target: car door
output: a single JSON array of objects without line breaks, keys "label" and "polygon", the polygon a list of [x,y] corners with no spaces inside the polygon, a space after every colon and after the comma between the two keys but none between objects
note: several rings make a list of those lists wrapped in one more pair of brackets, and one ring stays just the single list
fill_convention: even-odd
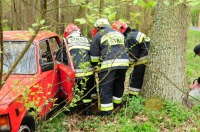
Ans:
[{"label": "car door", "polygon": [[53,56],[53,62],[57,64],[56,67],[59,71],[59,84],[61,87],[61,97],[67,101],[70,102],[72,101],[73,93],[73,89],[75,81],[75,76],[74,67],[71,58],[71,56],[68,49],[65,44],[59,43],[59,39],[57,38],[51,38],[49,39],[50,43],[50,46],[51,52]]},{"label": "car door", "polygon": [[[49,111],[52,106],[53,108],[53,104],[55,100],[52,99],[54,98],[58,98],[59,96],[60,88],[60,84],[58,64],[56,63],[54,58],[53,55],[53,48],[58,49],[59,49],[58,44],[59,43],[56,43],[56,38],[49,38],[39,42],[38,50],[39,52],[39,62],[40,68],[39,66],[40,71],[41,85],[41,91],[42,91],[39,95],[41,99],[40,101],[42,108],[42,113],[44,114]],[[50,47],[53,46],[55,47]],[[53,43],[54,41],[55,43]]]},{"label": "car door", "polygon": [[61,62],[59,65],[60,76],[61,82],[62,98],[63,98],[70,103],[72,101],[73,95],[73,89],[75,82],[75,74],[74,67],[72,62],[72,58],[69,51],[67,44],[65,42],[61,44],[60,45],[59,55],[60,54],[62,58],[63,57],[61,60],[60,58]]}]

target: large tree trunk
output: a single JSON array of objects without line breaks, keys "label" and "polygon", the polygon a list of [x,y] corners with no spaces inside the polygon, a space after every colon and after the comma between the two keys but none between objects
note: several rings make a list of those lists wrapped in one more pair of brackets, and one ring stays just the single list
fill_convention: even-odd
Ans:
[{"label": "large tree trunk", "polygon": [[176,0],[169,0],[170,4],[171,5],[167,6],[162,2],[158,2],[158,3],[155,9],[155,14],[152,32],[151,47],[150,49],[149,60],[146,70],[142,91],[142,95],[147,98],[150,97],[159,97],[163,99],[170,99],[176,102],[181,102],[184,95],[187,89],[186,85],[185,64],[185,51],[187,43],[187,33],[189,26],[189,7],[183,4],[175,5]]}]

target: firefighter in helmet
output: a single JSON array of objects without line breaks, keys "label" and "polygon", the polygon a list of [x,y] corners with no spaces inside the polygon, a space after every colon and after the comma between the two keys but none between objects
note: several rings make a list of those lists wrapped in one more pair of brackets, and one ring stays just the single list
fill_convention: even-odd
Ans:
[{"label": "firefighter in helmet", "polygon": [[119,106],[122,102],[122,98],[124,90],[124,87],[125,75],[129,65],[128,53],[127,55],[124,43],[124,36],[119,32],[113,29],[109,23],[107,19],[103,18],[99,18],[94,25],[94,29],[92,31],[92,36],[94,36],[92,42],[90,50],[91,59],[93,66],[95,66],[99,65],[100,69],[99,74],[98,72],[99,82],[100,108],[101,114],[102,116],[111,115],[114,108],[115,107]]},{"label": "firefighter in helmet", "polygon": [[79,90],[83,90],[83,97],[82,102],[84,111],[83,109],[84,116],[85,115],[91,115],[91,107],[90,107],[92,102],[91,95],[96,90],[95,86],[94,69],[91,64],[90,59],[89,50],[90,52],[90,43],[88,39],[82,35],[79,28],[74,24],[69,24],[66,28],[63,35],[63,39],[65,39],[68,45],[69,50],[72,57],[72,59],[74,67],[76,74],[76,84]]},{"label": "firefighter in helmet", "polygon": [[196,55],[200,56],[200,44],[199,44],[195,46],[194,49],[195,57]]},{"label": "firefighter in helmet", "polygon": [[150,39],[144,34],[135,29],[131,29],[126,23],[119,20],[117,21],[115,21],[112,25],[113,28],[121,32],[125,37],[125,44],[130,58],[129,59],[131,65],[134,65],[134,69],[131,74],[130,77],[129,95],[132,97],[132,96],[136,96],[139,95],[143,82],[144,74],[146,66],[147,61],[147,57],[150,44]]}]

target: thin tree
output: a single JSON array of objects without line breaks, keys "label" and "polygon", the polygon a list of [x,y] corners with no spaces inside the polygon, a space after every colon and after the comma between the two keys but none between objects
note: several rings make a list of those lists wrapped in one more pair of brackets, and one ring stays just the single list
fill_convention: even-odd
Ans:
[{"label": "thin tree", "polygon": [[100,0],[100,4],[99,11],[100,17],[102,17],[104,4],[104,0]]},{"label": "thin tree", "polygon": [[2,80],[3,66],[3,50],[4,52],[3,47],[3,34],[2,19],[2,0],[0,0],[0,45],[1,43],[0,50],[0,58],[1,62],[0,65],[0,90],[2,86]]},{"label": "thin tree", "polygon": [[186,54],[187,38],[187,34],[189,27],[189,7],[185,3],[187,2],[177,4],[178,0],[168,0],[169,3],[165,3],[161,0],[157,4],[155,10],[153,27],[152,32],[151,46],[149,56],[149,61],[146,70],[142,91],[142,95],[147,98],[152,97],[158,97],[162,99],[169,99],[175,102],[181,102],[184,95],[187,89],[186,80],[185,68],[186,64]]}]

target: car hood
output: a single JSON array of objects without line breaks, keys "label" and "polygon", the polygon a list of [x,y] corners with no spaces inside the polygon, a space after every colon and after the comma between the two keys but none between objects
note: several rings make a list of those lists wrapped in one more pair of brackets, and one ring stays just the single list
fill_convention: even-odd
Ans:
[{"label": "car hood", "polygon": [[8,79],[1,89],[0,92],[0,108],[4,106],[4,107],[9,105],[14,100],[25,91],[27,87],[33,85],[35,81],[30,81],[33,80],[34,75],[10,75]]}]

